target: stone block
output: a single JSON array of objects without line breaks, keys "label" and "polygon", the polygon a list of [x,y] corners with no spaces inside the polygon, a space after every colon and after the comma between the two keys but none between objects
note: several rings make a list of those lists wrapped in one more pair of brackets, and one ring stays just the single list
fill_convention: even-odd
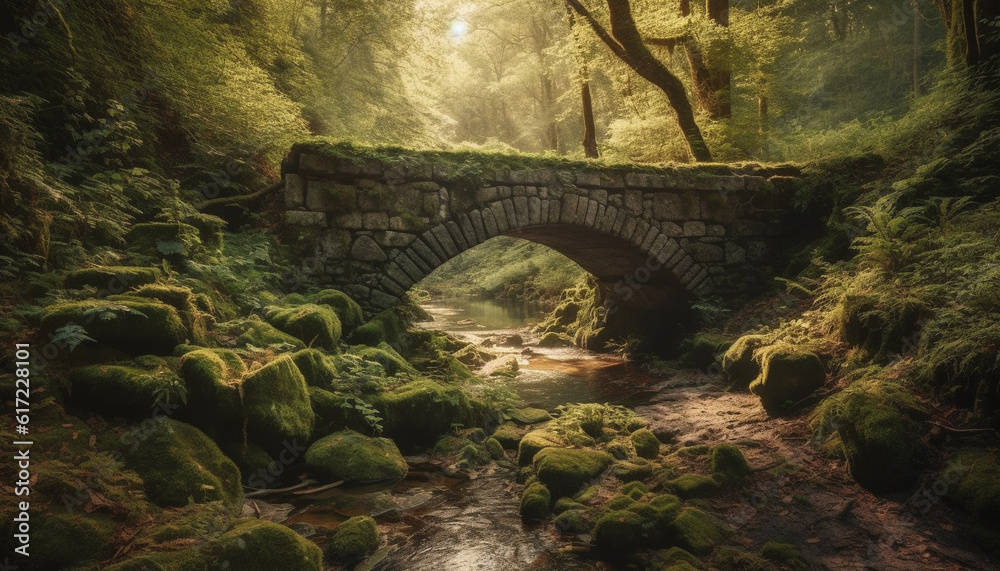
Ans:
[{"label": "stone block", "polygon": [[598,187],[601,183],[601,178],[599,172],[582,172],[576,174],[574,179],[577,187]]},{"label": "stone block", "polygon": [[453,241],[460,252],[467,250],[470,246],[457,222],[449,220],[445,224],[446,227]]},{"label": "stone block", "polygon": [[733,243],[726,243],[724,247],[724,260],[726,264],[742,264],[746,262],[746,251],[739,246]]},{"label": "stone block", "polygon": [[285,175],[284,180],[284,190],[285,208],[290,210],[305,207],[305,182],[302,175],[290,173]]},{"label": "stone block", "polygon": [[527,225],[529,222],[529,210],[528,199],[523,196],[515,196],[513,200],[515,215],[519,227]]},{"label": "stone block", "polygon": [[508,225],[510,229],[515,229],[520,227],[515,211],[514,205],[512,199],[504,199],[502,203],[504,214],[507,219]]},{"label": "stone block", "polygon": [[685,236],[693,237],[706,236],[706,226],[704,222],[698,221],[686,221],[683,226],[683,231]]},{"label": "stone block", "polygon": [[378,244],[370,236],[361,236],[356,239],[351,247],[350,254],[351,259],[369,262],[382,262],[387,261],[388,257]]},{"label": "stone block", "polygon": [[294,211],[285,211],[285,223],[290,225],[312,227],[325,227],[327,222],[326,214],[322,212]]},{"label": "stone block", "polygon": [[706,235],[716,237],[724,237],[726,234],[726,230],[724,226],[716,224],[706,225]]},{"label": "stone block", "polygon": [[527,199],[528,223],[533,225],[541,223],[541,207],[542,201],[536,196],[532,196]]},{"label": "stone block", "polygon": [[307,182],[305,205],[308,210],[316,212],[327,212],[333,214],[344,214],[357,209],[357,189],[352,186],[336,184],[328,181],[317,180]]},{"label": "stone block", "polygon": [[405,247],[410,245],[416,237],[412,234],[394,231],[384,231],[375,233],[375,240],[380,246],[399,248]]},{"label": "stone block", "polygon": [[568,224],[573,223],[576,213],[576,211],[580,197],[574,194],[567,194],[563,196],[562,205],[562,213],[560,222]]},{"label": "stone block", "polygon": [[477,243],[482,243],[489,237],[493,235],[487,235],[484,225],[483,214],[478,210],[471,210],[468,216],[475,234]]},{"label": "stone block", "polygon": [[686,250],[697,262],[721,262],[724,258],[724,252],[722,247],[714,245],[697,242],[692,242],[686,246]]},{"label": "stone block", "polygon": [[347,229],[363,229],[363,217],[361,212],[352,212],[334,218],[333,225],[335,227]]},{"label": "stone block", "polygon": [[352,238],[350,232],[343,230],[328,230],[322,234],[318,246],[325,257],[333,259],[343,259],[347,258]]},{"label": "stone block", "polygon": [[633,188],[647,188],[650,186],[648,174],[640,173],[625,173],[625,186]]},{"label": "stone block", "polygon": [[431,232],[439,245],[440,245],[447,259],[451,258],[459,254],[459,250],[445,225],[441,224],[434,227]]},{"label": "stone block", "polygon": [[369,230],[389,230],[389,216],[383,212],[373,212],[371,213],[365,213],[362,218],[363,220],[363,228]]},{"label": "stone block", "polygon": [[642,212],[642,203],[643,199],[642,192],[638,190],[627,190],[624,194],[624,203],[625,209],[635,215],[640,215]]},{"label": "stone block", "polygon": [[678,223],[666,221],[661,224],[661,231],[665,234],[672,237],[679,237],[684,235],[684,230]]}]

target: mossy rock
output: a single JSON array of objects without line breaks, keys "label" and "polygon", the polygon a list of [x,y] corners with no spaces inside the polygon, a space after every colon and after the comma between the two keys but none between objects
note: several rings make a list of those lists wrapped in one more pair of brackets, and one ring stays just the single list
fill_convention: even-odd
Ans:
[{"label": "mossy rock", "polygon": [[839,332],[844,340],[853,347],[862,347],[870,356],[876,356],[900,352],[903,347],[903,340],[909,338],[927,309],[923,302],[914,300],[902,300],[888,309],[878,294],[845,295],[838,308]]},{"label": "mossy rock", "polygon": [[758,555],[741,549],[730,547],[721,547],[714,556],[712,560],[715,565],[725,569],[742,570],[777,571],[777,567],[766,559]]},{"label": "mossy rock", "polygon": [[692,473],[682,475],[668,482],[668,486],[681,498],[687,499],[711,495],[719,491],[721,487],[719,483],[711,477]]},{"label": "mossy rock", "polygon": [[309,387],[308,392],[311,406],[315,415],[314,428],[314,436],[323,436],[347,428],[363,432],[369,432],[371,428],[362,413],[357,411],[345,395],[316,387]]},{"label": "mossy rock", "polygon": [[559,514],[567,510],[581,510],[586,509],[586,506],[569,497],[559,497],[553,506],[552,513]]},{"label": "mossy rock", "polygon": [[609,557],[618,559],[626,557],[640,547],[643,542],[644,528],[646,523],[641,516],[631,511],[625,510],[614,510],[605,513],[595,523],[593,531],[593,539],[599,551]]},{"label": "mossy rock", "polygon": [[222,325],[236,330],[238,335],[235,340],[236,346],[247,347],[265,348],[273,346],[285,347],[295,350],[305,349],[305,344],[301,340],[278,329],[254,315],[248,318],[236,320]]},{"label": "mossy rock", "polygon": [[[59,513],[31,514],[30,568],[39,570],[75,568],[87,563],[95,563],[115,555],[115,546],[111,543],[115,536],[115,521],[105,513],[98,512],[89,514],[75,514]],[[21,557],[15,554],[13,560],[20,561]],[[12,545],[5,541],[4,545]]]},{"label": "mossy rock", "polygon": [[501,443],[504,449],[509,450],[516,450],[521,440],[527,431],[513,423],[508,422],[499,426],[493,434],[492,437]]},{"label": "mossy rock", "polygon": [[297,441],[301,445],[309,440],[315,420],[308,393],[308,387],[303,376],[290,357],[285,354],[246,376],[242,383],[243,405],[246,416],[246,430],[250,438],[268,449],[281,447],[283,442]]},{"label": "mossy rock", "polygon": [[638,460],[636,461],[622,461],[616,462],[612,469],[612,475],[623,482],[640,481],[650,478],[653,474],[653,467],[647,460]]},{"label": "mossy rock", "polygon": [[492,351],[483,348],[475,344],[471,343],[453,353],[454,358],[468,367],[481,367],[491,360],[497,358],[498,354]]},{"label": "mossy rock", "polygon": [[400,347],[402,337],[406,330],[406,324],[393,309],[387,309],[376,315],[366,323],[358,327],[351,338],[352,343],[365,345],[373,347],[385,342],[394,347]]},{"label": "mossy rock", "polygon": [[369,403],[379,411],[383,417],[384,434],[394,440],[401,446],[427,446],[433,444],[439,436],[450,431],[456,423],[468,427],[477,425],[481,420],[482,411],[475,407],[462,390],[454,386],[448,386],[426,379],[419,379],[390,390],[372,394],[368,399]]},{"label": "mossy rock", "polygon": [[623,494],[635,500],[638,500],[644,496],[648,491],[648,489],[644,483],[640,481],[633,481],[625,484],[622,488],[622,494]]},{"label": "mossy rock", "polygon": [[526,487],[522,494],[520,505],[520,514],[523,521],[530,522],[542,521],[548,518],[551,502],[551,494],[548,488],[542,482],[534,482]]},{"label": "mossy rock", "polygon": [[219,501],[232,508],[238,509],[243,501],[240,472],[236,465],[222,453],[216,444],[195,427],[163,416],[157,416],[148,427],[145,423],[141,432],[129,441],[129,447],[124,450],[126,465],[142,477],[147,497],[154,503],[162,507],[177,507],[195,503]]},{"label": "mossy rock", "polygon": [[617,494],[608,501],[605,507],[612,510],[621,510],[626,509],[633,505],[636,501],[636,500],[625,494]]},{"label": "mossy rock", "polygon": [[533,458],[533,464],[536,470],[537,476],[549,489],[555,497],[570,496],[574,494],[585,484],[596,478],[613,463],[613,458],[608,454],[601,451],[579,449],[551,448],[541,449]]},{"label": "mossy rock", "polygon": [[811,352],[789,347],[772,347],[763,353],[761,373],[750,385],[750,392],[760,397],[763,407],[769,411],[775,411],[795,403],[811,394],[825,383],[825,369],[818,356]]},{"label": "mossy rock", "polygon": [[716,524],[706,513],[696,507],[685,507],[669,526],[670,537],[677,545],[693,553],[698,554],[706,553],[725,539],[727,532]]},{"label": "mossy rock", "polygon": [[374,347],[364,346],[356,346],[351,348],[350,353],[358,356],[367,361],[379,363],[385,371],[387,376],[394,376],[399,373],[404,373],[412,375],[417,375],[416,369],[388,344],[383,342]]},{"label": "mossy rock", "polygon": [[712,451],[710,466],[714,479],[723,484],[734,484],[741,481],[752,473],[752,469],[747,462],[742,452],[738,447],[728,444],[722,444],[715,447]]},{"label": "mossy rock", "polygon": [[148,222],[133,225],[127,236],[128,248],[132,251],[152,256],[160,257],[176,261],[194,257],[203,252],[203,247],[198,229],[191,225],[183,223]]},{"label": "mossy rock", "polygon": [[540,450],[550,447],[556,447],[564,445],[563,439],[557,434],[543,430],[534,430],[524,435],[520,440],[518,446],[518,465],[525,466],[532,464],[535,456]]},{"label": "mossy rock", "polygon": [[153,369],[129,365],[94,365],[74,369],[69,375],[71,397],[74,402],[87,409],[104,415],[132,419],[141,419],[149,417],[158,403],[166,403],[168,399],[174,405],[180,405],[185,392],[185,385],[178,375],[164,365]]},{"label": "mossy rock", "polygon": [[587,511],[583,509],[571,509],[560,512],[553,520],[554,527],[561,533],[579,535],[590,533],[593,527],[593,524]]},{"label": "mossy rock", "polygon": [[365,436],[352,430],[344,430],[323,437],[310,446],[305,455],[306,463],[310,469],[332,480],[343,480],[348,483],[357,484],[399,480],[405,476],[408,471],[408,466],[393,441],[386,438],[374,438]]},{"label": "mossy rock", "polygon": [[573,343],[571,338],[567,335],[552,331],[543,334],[537,343],[537,346],[543,348],[552,348],[572,346]]},{"label": "mossy rock", "polygon": [[585,505],[589,505],[597,499],[599,498],[601,490],[599,485],[593,485],[581,491],[572,498],[573,500]]},{"label": "mossy rock", "polygon": [[340,320],[335,311],[328,307],[312,304],[305,304],[295,307],[267,307],[264,312],[265,320],[278,329],[297,338],[310,347],[315,346],[334,352],[338,347],[342,332]]},{"label": "mossy rock", "polygon": [[649,430],[644,428],[636,431],[629,435],[637,456],[648,459],[655,459],[659,454],[660,446],[660,442],[654,434]]},{"label": "mossy rock", "polygon": [[94,299],[84,301],[55,304],[45,309],[41,322],[43,335],[47,335],[70,323],[83,326],[89,336],[101,344],[133,354],[144,354],[171,355],[175,346],[185,342],[189,335],[187,327],[174,308],[166,304],[152,300],[125,300],[115,301]]},{"label": "mossy rock", "polygon": [[68,272],[64,279],[64,286],[69,289],[81,289],[88,286],[96,288],[105,295],[122,293],[130,289],[155,282],[162,274],[161,269],[154,267],[116,266],[88,268]]},{"label": "mossy rock", "polygon": [[951,467],[940,478],[957,485],[949,488],[949,496],[976,520],[983,523],[995,524],[1000,521],[1000,464],[994,454],[984,449],[967,448],[959,451]]},{"label": "mossy rock", "polygon": [[244,482],[249,486],[257,489],[272,488],[276,486],[285,467],[281,465],[265,450],[260,445],[248,440],[246,442],[218,439],[220,450],[235,463],[240,470]]},{"label": "mossy rock", "polygon": [[292,359],[310,387],[317,387],[330,390],[336,381],[340,379],[340,374],[333,359],[317,349],[310,348],[294,353]]},{"label": "mossy rock", "polygon": [[746,389],[754,379],[759,376],[761,371],[760,364],[756,357],[756,352],[766,344],[766,337],[762,335],[745,335],[736,340],[723,355],[721,364],[723,372],[733,389]]},{"label": "mossy rock", "polygon": [[129,299],[152,299],[169,305],[175,309],[187,326],[192,341],[197,344],[205,344],[207,337],[207,331],[211,316],[198,307],[197,296],[187,287],[155,283],[144,285],[121,296],[110,296],[108,300]]},{"label": "mossy rock", "polygon": [[323,553],[317,545],[299,535],[289,528],[273,522],[258,520],[243,520],[232,529],[198,550],[200,559],[206,562],[210,569],[215,568],[222,562],[229,562],[228,569],[238,569],[242,571],[268,571],[279,569],[286,571],[323,571]]},{"label": "mossy rock", "polygon": [[214,253],[221,253],[224,245],[224,230],[227,224],[225,220],[217,216],[198,212],[185,214],[183,222],[197,228],[199,239],[204,247]]},{"label": "mossy rock", "polygon": [[375,520],[368,516],[355,516],[341,523],[332,534],[325,551],[328,560],[343,563],[352,563],[360,560],[377,550],[380,544],[379,534]]},{"label": "mossy rock", "polygon": [[493,460],[500,460],[505,458],[505,447],[495,438],[492,437],[486,440],[485,445],[487,451]]},{"label": "mossy rock", "polygon": [[184,354],[180,361],[180,370],[188,389],[188,412],[198,423],[223,427],[242,427],[242,407],[239,386],[246,371],[245,364],[236,352],[226,349],[197,349]]},{"label": "mossy rock", "polygon": [[549,412],[543,409],[526,407],[528,408],[524,408],[514,409],[508,412],[510,419],[518,424],[527,425],[536,424],[553,420]]},{"label": "mossy rock", "polygon": [[349,337],[363,322],[363,312],[360,306],[351,298],[346,294],[340,291],[333,289],[326,289],[305,298],[310,302],[319,305],[325,305],[331,307],[336,313],[340,320],[344,337]]},{"label": "mossy rock", "polygon": [[772,540],[764,544],[758,552],[759,556],[771,562],[786,567],[794,569],[808,569],[809,565],[798,552],[793,544]]},{"label": "mossy rock", "polygon": [[698,557],[679,547],[674,546],[664,551],[657,552],[651,560],[652,567],[660,571],[676,571],[699,570],[704,569],[704,565]]}]

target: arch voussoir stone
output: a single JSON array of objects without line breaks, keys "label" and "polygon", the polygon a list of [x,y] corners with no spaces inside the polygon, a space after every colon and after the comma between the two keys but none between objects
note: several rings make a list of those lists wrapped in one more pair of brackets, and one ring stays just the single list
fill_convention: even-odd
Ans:
[{"label": "arch voussoir stone", "polygon": [[[718,276],[736,274],[756,277],[773,262],[773,247],[782,244],[781,216],[796,186],[787,180],[796,173],[788,167],[733,166],[723,175],[717,166],[606,168],[589,163],[568,163],[556,169],[545,163],[523,169],[465,168],[453,161],[478,159],[465,155],[450,160],[441,153],[404,152],[399,160],[370,161],[362,150],[356,160],[345,158],[343,146],[329,153],[321,142],[296,144],[283,164],[285,225],[302,227],[300,251],[312,252],[320,281],[344,290],[371,313],[398,302],[405,292],[449,259],[496,236],[511,235],[543,243],[568,255],[606,284],[641,276],[642,290],[635,290],[636,303],[652,303],[676,295],[703,296],[715,292]],[[486,172],[479,180],[458,178],[456,172]],[[746,283],[746,279],[718,280],[728,285]],[[781,176],[781,185],[768,182],[770,176]]]}]

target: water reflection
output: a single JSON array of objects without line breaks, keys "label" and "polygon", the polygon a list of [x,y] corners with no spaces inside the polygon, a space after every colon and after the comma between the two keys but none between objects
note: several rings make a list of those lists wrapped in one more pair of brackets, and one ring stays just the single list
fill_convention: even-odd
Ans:
[{"label": "water reflection", "polygon": [[543,314],[537,303],[524,301],[487,299],[468,297],[453,297],[451,298],[437,298],[421,305],[424,309],[434,317],[435,323],[430,327],[451,331],[465,331],[511,329],[533,324],[541,320]]}]

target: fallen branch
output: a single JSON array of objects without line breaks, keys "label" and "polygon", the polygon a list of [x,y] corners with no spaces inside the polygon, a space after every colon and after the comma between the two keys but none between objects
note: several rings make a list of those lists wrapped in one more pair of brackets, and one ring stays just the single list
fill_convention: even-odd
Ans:
[{"label": "fallen branch", "polygon": [[263,497],[264,496],[272,495],[289,492],[303,488],[318,482],[314,480],[305,480],[302,482],[285,488],[271,489],[261,489],[244,486],[245,489],[254,490],[244,494],[245,498]]},{"label": "fallen branch", "polygon": [[283,187],[283,182],[279,181],[250,194],[243,194],[209,200],[196,204],[195,208],[201,211],[212,208],[247,202],[255,200]]}]

